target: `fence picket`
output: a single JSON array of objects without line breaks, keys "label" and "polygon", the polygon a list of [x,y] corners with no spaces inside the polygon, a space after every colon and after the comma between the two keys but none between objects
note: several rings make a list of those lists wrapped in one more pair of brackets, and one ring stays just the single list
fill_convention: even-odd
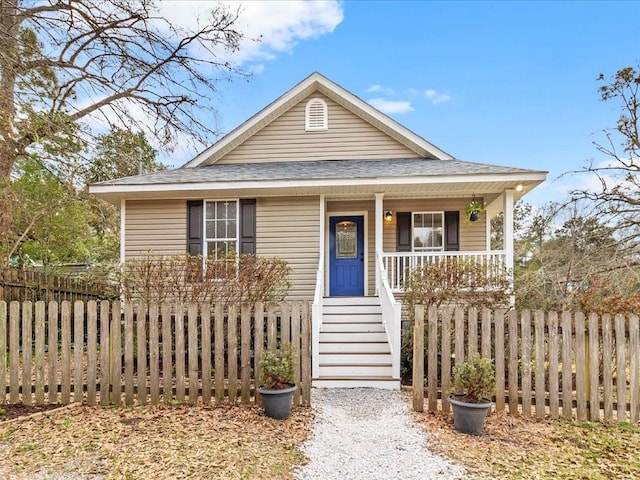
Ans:
[{"label": "fence picket", "polygon": [[46,310],[45,302],[39,300],[35,305],[35,376],[35,401],[36,405],[41,405],[44,403],[45,365],[45,324]]},{"label": "fence picket", "polygon": [[277,339],[276,335],[277,325],[277,320],[275,306],[274,304],[269,304],[268,308],[267,325],[267,349],[271,351],[275,350],[277,345]]},{"label": "fence picket", "polygon": [[544,333],[545,317],[544,312],[538,310],[534,312],[534,326],[535,330],[534,337],[534,345],[535,369],[534,373],[535,379],[535,409],[536,417],[540,419],[544,418],[546,409],[545,402],[545,337]]},{"label": "fence picket", "polygon": [[419,412],[423,412],[424,406],[424,306],[418,304],[415,311],[415,317],[413,337],[414,338],[413,347],[413,368],[412,372],[413,398],[413,410]]},{"label": "fence picket", "polygon": [[[301,320],[304,310],[304,304],[298,303],[294,313],[291,318],[291,347],[294,358],[300,358],[301,350],[301,336],[300,334]],[[301,374],[303,367],[302,362],[299,362],[295,371],[295,383],[300,386],[294,393],[294,403],[299,404],[304,387],[301,383],[301,378],[305,377]]]},{"label": "fence picket", "polygon": [[6,386],[7,370],[7,332],[8,334],[7,325],[8,315],[7,302],[0,300],[0,405],[4,405],[6,402],[6,392],[7,384]]},{"label": "fence picket", "polygon": [[437,397],[438,387],[437,374],[438,364],[437,360],[438,356],[438,310],[436,306],[432,306],[428,312],[428,349],[427,353],[428,357],[427,371],[428,379],[427,383],[428,405],[428,410],[432,412],[437,412],[438,399]]},{"label": "fence picket", "polygon": [[505,338],[504,334],[505,316],[505,311],[502,309],[497,309],[494,316],[495,336],[495,363],[496,385],[496,411],[502,414],[505,410]]},{"label": "fence picket", "polygon": [[62,316],[61,317],[61,375],[61,404],[67,404],[70,402],[71,381],[71,305],[69,301],[63,301],[61,309]]},{"label": "fence picket", "polygon": [[576,386],[577,408],[577,417],[579,421],[587,421],[587,410],[586,399],[587,395],[586,368],[585,337],[584,314],[577,311],[574,317],[575,325],[575,339],[576,361]]},{"label": "fence picket", "polygon": [[516,310],[510,310],[508,316],[509,346],[509,365],[508,369],[509,385],[509,413],[517,415],[519,402],[518,395],[518,377],[519,379],[518,370],[518,318]]},{"label": "fence picket", "polygon": [[442,407],[443,413],[449,413],[450,409],[450,405],[446,398],[450,391],[451,377],[451,328],[452,310],[449,306],[443,309],[441,322],[442,326],[441,331],[441,371]]},{"label": "fence picket", "polygon": [[104,406],[109,404],[110,368],[110,323],[109,319],[110,315],[110,305],[108,301],[104,300],[100,304],[100,335],[99,339],[100,345],[100,404]]},{"label": "fence picket", "polygon": [[456,307],[454,312],[455,322],[455,364],[458,365],[463,362],[465,357],[464,352],[464,337],[465,333],[464,324],[464,316],[465,312],[462,307]]},{"label": "fence picket", "polygon": [[627,420],[626,409],[626,355],[625,346],[626,342],[625,319],[623,315],[617,314],[615,317],[616,353],[616,383],[617,419],[618,422],[623,422]]},{"label": "fence picket", "polygon": [[159,358],[159,330],[158,307],[157,303],[153,303],[149,305],[149,372],[150,402],[152,405],[156,405],[160,402]]},{"label": "fence picket", "polygon": [[161,305],[162,350],[162,368],[163,400],[166,404],[170,404],[173,399],[173,370],[173,349],[172,332],[174,331],[172,326],[176,324],[172,321],[172,310],[171,305],[165,303]]},{"label": "fence picket", "polygon": [[137,396],[138,404],[143,405],[147,403],[147,389],[146,385],[147,379],[147,341],[146,337],[147,327],[146,323],[147,309],[147,304],[141,302],[136,309],[135,321],[137,332],[136,344],[137,354],[136,366],[137,384]]},{"label": "fence picket", "polygon": [[548,363],[549,367],[548,372],[549,404],[550,417],[556,420],[559,416],[559,346],[558,331],[558,317],[557,312],[548,312],[548,328],[549,358]]},{"label": "fence picket", "polygon": [[184,306],[181,304],[176,304],[175,309],[175,369],[176,399],[178,403],[183,403],[185,399],[185,359],[186,351],[185,347]]},{"label": "fence picket", "polygon": [[639,409],[640,402],[639,391],[640,381],[639,377],[640,371],[640,342],[639,319],[637,315],[632,315],[629,319],[629,351],[630,365],[629,369],[630,381],[630,415],[631,423],[635,425],[638,423]]},{"label": "fence picket", "polygon": [[96,302],[92,300],[87,302],[87,313],[86,317],[87,323],[87,375],[86,379],[87,389],[87,403],[92,406],[96,405],[97,356],[97,306]]},{"label": "fence picket", "polygon": [[32,380],[32,352],[33,334],[32,327],[33,323],[32,301],[25,301],[22,305],[22,360],[23,364],[22,373],[22,400],[24,405],[28,406],[32,406],[31,378]]},{"label": "fence picket", "polygon": [[310,406],[311,404],[311,379],[312,375],[311,358],[311,324],[310,307],[309,303],[306,303],[301,320],[301,341],[302,345],[301,349],[302,355],[301,361],[302,365],[301,369],[302,381],[302,390],[301,400],[303,405]]},{"label": "fence picket", "polygon": [[468,352],[467,354],[469,358],[478,352],[478,314],[477,309],[472,307],[468,309],[467,315],[468,319]]},{"label": "fence picket", "polygon": [[237,323],[237,310],[236,306],[230,306],[228,313],[228,334],[227,345],[228,355],[227,359],[228,383],[228,395],[229,403],[233,405],[236,403],[237,396],[238,372]]},{"label": "fence picket", "polygon": [[256,386],[255,403],[261,406],[261,400],[260,396],[257,392],[257,388],[259,387],[259,372],[262,352],[264,348],[264,305],[262,302],[258,302],[255,307],[255,325],[254,356],[254,374]]},{"label": "fence picket", "polygon": [[74,402],[82,402],[84,397],[83,386],[83,372],[84,350],[84,309],[85,305],[83,301],[79,300],[74,302],[73,317],[73,329],[74,333],[73,344],[73,356],[74,360],[73,377],[73,394]]},{"label": "fence picket", "polygon": [[522,412],[525,417],[529,417],[531,414],[531,401],[532,403],[531,390],[531,319],[529,310],[524,310],[521,314],[521,346],[522,370],[521,374],[522,394]]},{"label": "fence picket", "polygon": [[573,415],[573,368],[572,353],[573,349],[572,342],[572,319],[571,312],[563,311],[561,320],[562,324],[562,413],[564,418],[568,419],[572,419]]},{"label": "fence picket", "polygon": [[613,422],[613,380],[612,365],[614,360],[613,356],[612,339],[611,314],[604,314],[601,319],[602,325],[602,336],[603,376],[602,380],[603,386],[604,410],[604,422]]},{"label": "fence picket", "polygon": [[124,308],[124,373],[125,395],[125,405],[133,405],[134,399],[134,323],[133,306],[130,302],[126,302]]},{"label": "fence picket", "polygon": [[600,420],[600,407],[599,394],[600,390],[599,381],[600,377],[599,364],[599,356],[600,352],[599,345],[599,319],[598,315],[594,313],[590,313],[588,317],[588,350],[589,360],[587,364],[589,369],[589,404],[590,408],[589,417],[590,421],[596,422]]},{"label": "fence picket", "polygon": [[121,401],[122,387],[122,306],[120,301],[115,301],[111,309],[112,319],[110,333],[110,343],[112,352],[111,357],[111,402],[116,405],[120,405]]},{"label": "fence picket", "polygon": [[192,404],[196,404],[199,396],[198,387],[199,389],[198,366],[198,333],[197,329],[198,311],[198,305],[194,303],[190,303],[187,308],[188,316],[188,380],[189,388],[188,403]]},{"label": "fence picket", "polygon": [[482,333],[481,346],[481,357],[490,359],[492,357],[491,352],[491,346],[492,342],[491,333],[492,313],[490,309],[486,308],[483,308],[482,312],[481,329]]},{"label": "fence picket", "polygon": [[48,305],[48,350],[49,354],[48,377],[48,403],[53,404],[58,403],[58,354],[59,350],[58,335],[59,316],[58,315],[58,302],[50,301]]},{"label": "fence picket", "polygon": [[210,405],[212,393],[211,388],[211,370],[212,366],[211,335],[211,306],[208,302],[201,306],[201,326],[202,360],[202,397],[203,405],[207,406]]},{"label": "fence picket", "polygon": [[[241,396],[241,402],[244,404],[250,404],[251,374],[251,367],[250,363],[251,359],[250,345],[251,335],[251,322],[252,306],[247,303],[243,303],[241,307],[241,336],[240,359]],[[289,322],[283,322],[287,324]]]},{"label": "fence picket", "polygon": [[215,365],[214,369],[215,379],[215,393],[216,403],[222,403],[225,397],[224,386],[224,373],[225,369],[224,364],[224,309],[223,304],[219,303],[215,305],[215,317],[214,321],[215,327],[214,335]]}]

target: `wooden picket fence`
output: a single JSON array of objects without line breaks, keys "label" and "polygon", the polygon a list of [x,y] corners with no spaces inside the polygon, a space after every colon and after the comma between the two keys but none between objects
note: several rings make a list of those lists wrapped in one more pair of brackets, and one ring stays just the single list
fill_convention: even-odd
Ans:
[{"label": "wooden picket fence", "polygon": [[0,403],[49,404],[66,404],[85,401],[88,405],[182,403],[244,403],[255,401],[255,372],[263,349],[291,348],[299,359],[297,371],[299,388],[294,399],[295,404],[310,405],[311,372],[310,319],[308,302],[228,306],[200,304],[176,305],[172,304],[150,305],[105,301],[82,302],[0,302],[0,358],[7,360],[0,362]]},{"label": "wooden picket fence", "polygon": [[498,413],[520,414],[527,416],[576,419],[580,421],[630,422],[637,424],[639,420],[640,394],[640,332],[638,316],[584,314],[579,312],[562,312],[483,310],[457,308],[431,309],[425,314],[424,307],[417,307],[415,313],[413,352],[413,406],[416,411],[423,411],[426,392],[428,410],[450,412],[450,405],[442,399],[450,393],[452,366],[477,353],[495,361],[496,381],[495,408]]}]

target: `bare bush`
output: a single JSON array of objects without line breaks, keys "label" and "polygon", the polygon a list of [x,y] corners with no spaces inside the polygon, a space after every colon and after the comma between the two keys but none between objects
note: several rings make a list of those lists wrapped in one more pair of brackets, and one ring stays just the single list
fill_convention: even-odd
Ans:
[{"label": "bare bush", "polygon": [[229,304],[244,302],[254,303],[258,301],[281,301],[287,294],[291,286],[289,279],[291,268],[285,261],[276,257],[264,257],[249,255],[231,255],[216,259],[204,259],[200,256],[179,255],[166,257],[156,256],[149,253],[143,258],[131,260],[124,264],[119,274],[120,283],[123,295],[126,300],[152,301],[201,302],[211,302]]}]

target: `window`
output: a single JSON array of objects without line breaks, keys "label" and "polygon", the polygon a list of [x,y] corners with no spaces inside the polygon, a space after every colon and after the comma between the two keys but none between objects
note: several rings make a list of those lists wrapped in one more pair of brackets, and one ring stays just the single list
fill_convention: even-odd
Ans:
[{"label": "window", "polygon": [[305,112],[305,131],[311,131],[328,130],[328,110],[326,102],[318,97],[310,100],[306,105]]},{"label": "window", "polygon": [[444,251],[444,246],[443,237],[444,227],[443,212],[421,212],[412,214],[412,250],[417,252],[424,251]]},{"label": "window", "polygon": [[238,251],[237,245],[238,235],[238,202],[235,200],[223,200],[221,201],[209,201],[205,202],[205,257],[213,260],[224,259],[227,255],[232,254]]}]

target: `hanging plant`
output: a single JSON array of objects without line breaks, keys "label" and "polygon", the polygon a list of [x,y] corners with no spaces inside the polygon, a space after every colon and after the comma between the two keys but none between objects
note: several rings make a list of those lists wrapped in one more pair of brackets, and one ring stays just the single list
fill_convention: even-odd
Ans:
[{"label": "hanging plant", "polygon": [[483,209],[483,205],[475,200],[475,195],[470,204],[467,206],[465,211],[467,220],[473,222],[477,221],[480,217],[480,213],[481,213]]}]

